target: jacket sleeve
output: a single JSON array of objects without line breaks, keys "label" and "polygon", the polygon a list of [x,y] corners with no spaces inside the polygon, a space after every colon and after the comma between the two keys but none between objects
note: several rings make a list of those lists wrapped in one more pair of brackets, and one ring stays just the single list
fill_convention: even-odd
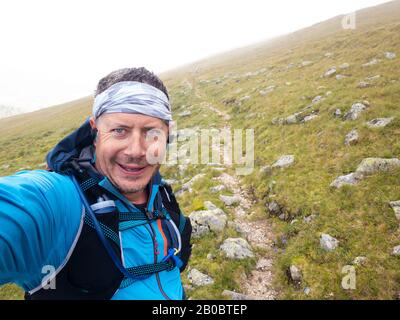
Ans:
[{"label": "jacket sleeve", "polygon": [[41,170],[23,171],[11,176],[0,177],[0,285],[10,282],[16,283],[26,291],[31,290],[40,285],[42,280],[48,273],[49,268],[56,269],[62,265],[67,256],[81,224],[82,208],[78,193],[69,177],[52,172]]}]

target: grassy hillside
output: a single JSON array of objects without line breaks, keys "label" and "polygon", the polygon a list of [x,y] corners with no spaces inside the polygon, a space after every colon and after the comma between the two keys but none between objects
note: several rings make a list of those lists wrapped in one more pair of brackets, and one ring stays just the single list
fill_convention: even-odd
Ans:
[{"label": "grassy hillside", "polygon": [[[221,128],[227,124],[226,119],[211,111],[209,105],[230,116],[228,124],[232,128],[253,128],[255,132],[255,169],[251,175],[243,177],[242,182],[255,202],[249,220],[269,223],[274,228],[275,246],[268,254],[273,255],[274,285],[280,299],[396,299],[400,292],[400,258],[391,254],[392,247],[400,245],[399,223],[389,205],[389,201],[400,200],[400,170],[372,175],[356,185],[333,189],[329,184],[337,177],[354,171],[362,160],[369,157],[400,158],[400,56],[400,0],[357,12],[357,28],[353,31],[340,29],[341,16],[284,37],[229,53],[166,73],[162,77],[169,89],[175,114],[190,110],[191,115],[183,117],[176,116],[179,127]],[[79,125],[90,112],[90,99],[86,98],[68,104],[0,120],[0,175],[8,175],[22,168],[41,168],[46,153],[57,141]],[[213,285],[189,290],[189,297],[203,299],[224,298],[221,294],[224,289],[241,291],[241,283],[244,275],[249,275],[257,260],[229,261],[219,254],[218,247],[225,238],[240,235],[231,226],[222,232],[196,240],[190,265],[208,273],[216,280]],[[167,178],[177,178],[176,190],[192,177],[201,172],[206,175],[193,185],[193,193],[180,198],[181,206],[186,213],[202,209],[204,200],[210,200],[218,206],[224,207],[218,195],[210,192],[209,187],[217,184],[211,179],[219,175],[218,171],[203,165],[189,165],[182,174],[177,167],[164,167],[163,172]],[[323,99],[311,108],[318,111],[318,117],[308,122],[290,125],[272,125],[273,118],[286,117],[307,107],[317,95]],[[341,287],[342,269],[345,265],[352,265],[356,256],[366,256],[366,263],[356,267],[357,282],[355,290],[345,290]],[[337,108],[346,113],[354,103],[367,100],[371,105],[356,121],[345,121],[332,115]],[[281,155],[292,154],[296,160],[290,168],[260,174],[260,167],[273,164]],[[321,233],[327,233],[339,240],[339,248],[332,252],[325,252],[320,248],[319,241]],[[289,217],[285,221],[270,215],[264,204],[276,200],[286,211]],[[294,286],[288,281],[287,270],[293,264],[301,269],[303,279],[300,286]],[[0,289],[0,299],[21,298],[21,292],[13,286],[6,286]],[[395,117],[385,128],[373,129],[366,126],[366,121],[385,117]],[[359,133],[359,143],[349,146],[343,144],[346,134],[356,128]],[[332,66],[336,66],[338,73],[347,77],[340,79],[321,76]],[[378,64],[367,67],[361,66],[374,58],[381,60]],[[263,96],[259,91],[273,85],[276,89]],[[385,51],[398,53],[392,61],[384,56]],[[316,218],[310,223],[304,223],[303,218],[313,214]],[[359,81],[367,81],[371,85],[366,88],[358,88]],[[233,208],[224,208],[230,220],[233,220]],[[214,260],[207,259],[208,252],[217,256]],[[350,64],[346,70],[338,67],[345,63]],[[234,166],[225,170],[234,175]],[[313,61],[308,66],[302,66],[303,61]],[[381,76],[373,80],[364,80],[375,75]],[[245,95],[250,99],[238,102]],[[303,291],[309,287],[308,295]]]}]

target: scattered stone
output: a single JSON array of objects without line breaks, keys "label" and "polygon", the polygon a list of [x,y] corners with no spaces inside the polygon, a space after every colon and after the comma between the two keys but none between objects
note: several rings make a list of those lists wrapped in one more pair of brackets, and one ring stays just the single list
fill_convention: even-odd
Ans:
[{"label": "scattered stone", "polygon": [[347,134],[345,138],[345,145],[347,145],[349,146],[357,143],[359,139],[359,135],[357,130],[354,129]]},{"label": "scattered stone", "polygon": [[276,87],[275,85],[270,85],[272,86],[269,86],[265,89],[264,90],[260,90],[259,93],[263,96],[274,91]]},{"label": "scattered stone", "polygon": [[369,61],[369,62],[362,65],[364,67],[369,67],[377,64],[381,61],[375,58]]},{"label": "scattered stone", "polygon": [[331,52],[327,52],[327,54],[326,52],[324,56],[328,58],[332,57],[335,55]]},{"label": "scattered stone", "polygon": [[333,114],[334,117],[340,118],[342,115],[342,113],[340,109],[336,109]]},{"label": "scattered stone", "polygon": [[250,258],[254,257],[254,253],[252,251],[250,246],[246,240],[242,238],[227,238],[220,247],[220,250],[222,250],[228,258],[235,259],[241,259]]},{"label": "scattered stone", "polygon": [[210,188],[210,192],[215,193],[217,193],[222,191],[226,189],[226,186],[224,185],[217,185],[219,186],[215,186]]},{"label": "scattered stone", "polygon": [[386,159],[388,158],[364,158],[356,170],[356,173],[366,174],[366,175],[375,173],[380,172],[385,172],[394,170],[399,168],[400,166],[400,160],[396,158]]},{"label": "scattered stone", "polygon": [[303,218],[303,221],[308,224],[312,222],[317,216],[313,214],[310,215]]},{"label": "scattered stone", "polygon": [[347,78],[347,76],[339,74],[338,74],[335,76],[336,80],[341,80]]},{"label": "scattered stone", "polygon": [[289,86],[293,83],[290,82],[285,82],[285,85]]},{"label": "scattered stone", "polygon": [[332,95],[332,91],[328,91],[324,94],[327,96],[328,96]]},{"label": "scattered stone", "polygon": [[312,115],[309,115],[305,117],[304,117],[303,121],[306,122],[310,121],[316,118],[318,118],[318,115],[314,114],[310,114]]},{"label": "scattered stone", "polygon": [[337,70],[336,67],[332,67],[330,68],[324,73],[323,77],[327,78],[332,76],[336,74]]},{"label": "scattered stone", "polygon": [[231,298],[231,300],[254,300],[251,297],[243,294],[228,290],[224,290],[222,293],[223,296],[226,296]]},{"label": "scattered stone", "polygon": [[240,198],[238,196],[234,196],[220,195],[219,197],[222,202],[227,206],[231,206],[240,202]]},{"label": "scattered stone", "polygon": [[191,193],[193,191],[192,188],[193,184],[197,181],[205,176],[205,174],[201,173],[195,176],[190,180],[182,185],[182,188],[177,192],[176,193],[177,196],[181,195],[183,192],[187,191]]},{"label": "scattered stone", "polygon": [[300,284],[302,280],[302,276],[301,271],[297,266],[293,265],[291,265],[289,269],[290,277],[290,278],[296,285]]},{"label": "scattered stone", "polygon": [[400,245],[395,247],[394,246],[392,253],[392,254],[396,256],[400,256]]},{"label": "scattered stone", "polygon": [[209,276],[205,274],[194,268],[189,271],[187,276],[190,283],[194,285],[195,286],[201,286],[210,285],[214,283],[214,280]]},{"label": "scattered stone", "polygon": [[365,264],[367,260],[367,258],[363,256],[359,256],[357,257],[353,260],[353,264],[358,265],[358,266],[365,265]]},{"label": "scattered stone", "polygon": [[392,52],[385,52],[384,54],[387,59],[391,60],[396,58],[396,54]]},{"label": "scattered stone", "polygon": [[354,185],[358,183],[363,177],[364,176],[360,173],[354,172],[356,173],[352,173],[342,176],[340,176],[333,181],[330,185],[331,187],[340,188],[345,185]]},{"label": "scattered stone", "polygon": [[328,234],[322,234],[320,240],[320,244],[321,248],[325,250],[330,252],[335,250],[338,246],[339,245],[339,241],[333,237]]},{"label": "scattered stone", "polygon": [[4,164],[4,166],[3,164],[1,168],[5,170],[11,167],[10,166],[9,164]]},{"label": "scattered stone", "polygon": [[312,101],[312,104],[316,104],[323,100],[323,97],[320,95],[316,96]]},{"label": "scattered stone", "polygon": [[391,118],[379,118],[371,120],[366,123],[367,126],[371,128],[379,128],[384,127],[391,123],[393,121],[394,117],[389,117]]},{"label": "scattered stone", "polygon": [[213,210],[218,209],[218,207],[210,201],[204,201],[204,207],[208,210]]},{"label": "scattered stone", "polygon": [[208,253],[207,255],[207,259],[210,260],[214,260],[215,259],[215,255],[211,253]]},{"label": "scattered stone", "polygon": [[283,213],[283,209],[279,203],[275,201],[272,201],[266,205],[270,214],[274,216],[278,216],[282,214]]},{"label": "scattered stone", "polygon": [[399,220],[400,222],[400,200],[398,201],[392,201],[389,203],[391,207],[394,211],[395,215],[398,221]]},{"label": "scattered stone", "polygon": [[363,81],[361,81],[357,86],[357,88],[364,89],[362,88],[367,88],[371,86],[370,83]]},{"label": "scattered stone", "polygon": [[239,103],[247,101],[251,99],[251,96],[247,95],[245,96],[244,96],[239,99]]},{"label": "scattered stone", "polygon": [[305,287],[303,291],[306,295],[309,295],[311,293],[311,289],[309,287]]},{"label": "scattered stone", "polygon": [[350,67],[349,63],[344,63],[340,65],[339,68],[343,70],[344,69],[348,69]]},{"label": "scattered stone", "polygon": [[308,66],[314,63],[312,62],[314,61],[309,61],[305,60],[307,61],[302,61],[301,64],[302,67]]},{"label": "scattered stone", "polygon": [[207,234],[211,231],[215,232],[219,232],[223,230],[227,223],[227,217],[223,210],[218,208],[211,210],[204,210],[196,211],[192,212],[189,216],[192,226],[192,234],[193,238],[199,238]]},{"label": "scattered stone", "polygon": [[365,110],[368,106],[362,103],[356,103],[354,104],[353,104],[350,110],[344,116],[344,120],[356,120],[360,116],[361,112]]},{"label": "scattered stone", "polygon": [[191,115],[191,111],[187,110],[188,111],[184,111],[178,114],[178,116],[183,117],[185,117]]},{"label": "scattered stone", "polygon": [[272,168],[283,168],[291,166],[294,162],[294,155],[283,155],[285,156],[281,156],[272,166]]},{"label": "scattered stone", "polygon": [[374,75],[376,76],[371,76],[364,79],[368,81],[373,81],[378,79],[382,76],[378,75]]}]

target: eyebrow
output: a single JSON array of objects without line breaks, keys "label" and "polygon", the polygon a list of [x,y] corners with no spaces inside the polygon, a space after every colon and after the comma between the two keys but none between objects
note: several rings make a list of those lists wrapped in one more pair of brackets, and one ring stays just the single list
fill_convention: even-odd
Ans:
[{"label": "eyebrow", "polygon": [[[108,126],[113,127],[118,127],[131,129],[135,126],[128,126],[128,125],[116,122],[114,123],[112,123]],[[141,129],[161,129],[161,125],[154,124],[148,124],[150,125],[146,125]]]}]

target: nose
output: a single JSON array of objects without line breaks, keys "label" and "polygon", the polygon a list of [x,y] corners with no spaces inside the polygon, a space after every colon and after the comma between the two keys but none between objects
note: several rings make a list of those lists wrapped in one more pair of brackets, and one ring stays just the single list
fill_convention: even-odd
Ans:
[{"label": "nose", "polygon": [[130,138],[126,140],[127,142],[124,149],[123,154],[128,158],[132,158],[140,160],[145,157],[146,153],[146,149],[144,137],[143,139],[141,132],[134,130],[131,134]]}]

